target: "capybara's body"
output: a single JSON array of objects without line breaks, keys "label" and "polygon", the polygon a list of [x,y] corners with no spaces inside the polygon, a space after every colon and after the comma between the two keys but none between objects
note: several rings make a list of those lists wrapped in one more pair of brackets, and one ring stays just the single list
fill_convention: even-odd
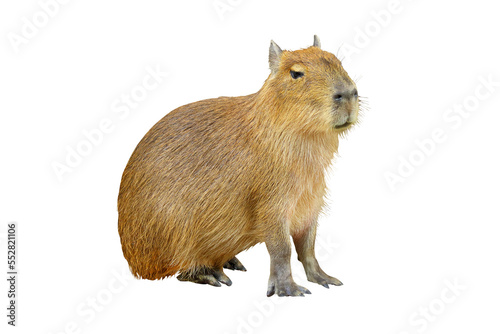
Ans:
[{"label": "capybara's body", "polygon": [[[354,85],[333,55],[320,49],[315,40],[315,46],[294,52],[282,51],[272,42],[270,52],[271,74],[260,91],[254,94],[238,97],[223,97],[195,102],[176,109],[169,113],[148,132],[135,149],[123,174],[118,201],[119,229],[123,251],[133,273],[138,277],[149,279],[159,279],[179,273],[187,280],[215,285],[219,281],[230,285],[230,281],[222,272],[222,267],[242,251],[260,242],[265,242],[271,256],[270,296],[275,290],[280,295],[298,295],[309,292],[288,278],[291,235],[309,279],[322,284],[336,284],[337,280],[323,273],[315,261],[313,249],[317,218],[323,206],[325,191],[325,173],[338,147],[339,134],[355,121],[358,107],[357,94],[352,93]],[[346,87],[354,97],[340,102],[335,98]]]}]

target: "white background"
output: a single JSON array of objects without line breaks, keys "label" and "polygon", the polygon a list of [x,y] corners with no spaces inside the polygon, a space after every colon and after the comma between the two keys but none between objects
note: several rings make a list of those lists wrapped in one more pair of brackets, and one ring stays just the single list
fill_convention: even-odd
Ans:
[{"label": "white background", "polygon": [[[14,331],[6,324],[6,280],[1,281],[2,328],[21,333],[304,333],[310,331],[329,333],[499,333],[499,211],[499,150],[500,60],[498,11],[491,1],[400,1],[395,11],[389,0],[365,1],[267,1],[259,0],[185,1],[68,1],[44,23],[39,1],[1,2],[0,15],[2,37],[0,70],[1,220],[2,262],[5,258],[6,223],[19,222],[18,327]],[[257,91],[269,73],[267,60],[269,41],[273,39],[285,50],[311,46],[314,34],[319,34],[323,48],[344,58],[344,66],[369,104],[360,124],[341,142],[340,151],[329,178],[329,209],[319,222],[318,251],[324,271],[342,280],[345,286],[327,289],[303,279],[303,270],[292,255],[294,279],[313,292],[304,298],[265,297],[270,260],[263,244],[239,255],[248,272],[227,272],[234,285],[220,288],[179,282],[174,278],[161,281],[132,280],[118,240],[116,202],[121,174],[133,149],[148,129],[173,108],[208,97],[245,95]],[[148,67],[168,71],[168,77],[125,117],[119,118],[111,105],[141,84]],[[112,120],[113,127],[76,166],[59,180],[52,167],[55,162],[64,163],[69,151],[87,139],[82,132],[96,129],[104,118]],[[15,48],[11,36],[22,36],[25,19],[43,26]],[[397,175],[402,159],[417,162],[403,171],[404,177],[392,189],[386,178],[389,172]],[[428,140],[439,128],[446,139],[431,145]],[[463,118],[452,110],[463,105],[471,111]],[[480,79],[496,81],[489,92]],[[427,155],[417,146],[416,141],[427,142]],[[222,14],[213,4],[230,6]]]}]

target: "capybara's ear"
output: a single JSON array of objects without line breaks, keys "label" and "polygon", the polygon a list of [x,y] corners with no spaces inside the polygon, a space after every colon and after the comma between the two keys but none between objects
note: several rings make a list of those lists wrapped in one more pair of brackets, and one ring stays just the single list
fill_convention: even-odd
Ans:
[{"label": "capybara's ear", "polygon": [[316,47],[321,48],[321,44],[318,36],[316,35],[314,35],[314,41],[313,46]]},{"label": "capybara's ear", "polygon": [[269,65],[272,72],[272,73],[276,73],[278,71],[282,52],[281,48],[272,40],[271,41],[269,51]]}]

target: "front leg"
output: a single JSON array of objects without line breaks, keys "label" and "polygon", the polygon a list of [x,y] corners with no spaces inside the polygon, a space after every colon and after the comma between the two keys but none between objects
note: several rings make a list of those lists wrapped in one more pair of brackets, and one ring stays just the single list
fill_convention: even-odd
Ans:
[{"label": "front leg", "polygon": [[310,294],[309,290],[295,283],[292,276],[290,263],[291,251],[291,247],[290,238],[288,232],[288,224],[284,222],[271,232],[266,239],[266,246],[270,255],[271,264],[267,295],[269,297],[276,293],[279,296],[304,296],[304,294]]},{"label": "front leg", "polygon": [[315,243],[317,223],[315,220],[306,230],[299,234],[294,236],[293,237],[294,242],[298,256],[299,261],[302,263],[308,280],[319,284],[329,289],[329,283],[338,286],[343,284],[341,281],[334,277],[329,276],[321,269],[315,256]]}]

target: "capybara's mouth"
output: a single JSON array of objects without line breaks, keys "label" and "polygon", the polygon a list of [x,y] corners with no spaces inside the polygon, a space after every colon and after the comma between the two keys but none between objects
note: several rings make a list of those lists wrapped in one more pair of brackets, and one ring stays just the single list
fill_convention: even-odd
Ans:
[{"label": "capybara's mouth", "polygon": [[335,129],[343,129],[348,127],[354,123],[351,122],[345,122],[344,124],[338,125],[335,126]]}]

